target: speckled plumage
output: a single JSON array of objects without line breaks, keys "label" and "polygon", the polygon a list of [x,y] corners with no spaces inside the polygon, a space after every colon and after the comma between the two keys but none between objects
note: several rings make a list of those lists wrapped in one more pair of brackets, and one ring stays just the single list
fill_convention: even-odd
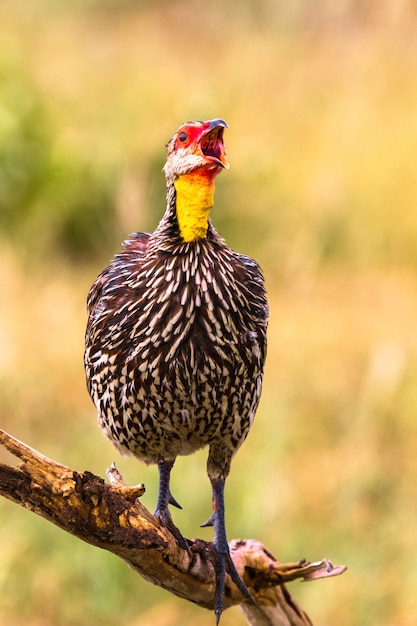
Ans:
[{"label": "speckled plumage", "polygon": [[122,452],[131,453],[147,463],[156,463],[190,453],[208,444],[218,449],[212,451],[218,465],[211,470],[226,477],[231,458],[245,438],[252,422],[260,397],[265,346],[265,302],[262,281],[257,265],[249,258],[233,253],[210,226],[207,239],[182,244],[166,236],[166,229],[161,227],[152,235],[138,234],[125,243],[125,249],[98,278],[90,291],[86,359],[90,392],[99,411],[99,422],[105,433]]},{"label": "speckled plumage", "polygon": [[85,364],[89,391],[98,411],[99,423],[105,434],[122,453],[133,455],[146,463],[173,462],[178,455],[186,455],[209,445],[208,475],[213,482],[226,479],[232,458],[246,437],[252,423],[260,397],[265,356],[268,310],[262,274],[255,261],[231,250],[209,222],[206,237],[190,241],[181,239],[176,212],[175,177],[195,167],[195,162],[175,149],[174,137],[168,144],[168,159],[165,168],[167,180],[167,210],[158,227],[152,234],[138,233],[133,235],[93,284],[88,297],[88,323],[86,337]]}]

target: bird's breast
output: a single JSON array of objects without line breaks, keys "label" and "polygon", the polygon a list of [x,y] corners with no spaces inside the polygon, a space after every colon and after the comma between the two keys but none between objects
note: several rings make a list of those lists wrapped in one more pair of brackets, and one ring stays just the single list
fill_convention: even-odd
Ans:
[{"label": "bird's breast", "polygon": [[[102,424],[106,432],[129,430],[132,438],[128,448],[136,454],[154,460],[167,453],[168,444],[170,455],[186,454],[227,434],[235,447],[242,440],[250,425],[259,399],[262,377],[266,326],[255,300],[256,287],[247,283],[244,267],[233,267],[233,261],[225,254],[216,252],[217,265],[209,254],[197,255],[195,247],[185,255],[167,256],[162,261],[149,258],[126,274],[124,282],[114,279],[114,290],[109,281],[107,290],[102,294],[97,316],[89,331],[95,340],[86,351],[86,362],[92,395],[97,406]],[[151,436],[154,446],[152,450],[147,447]],[[174,428],[176,436],[167,437]],[[142,452],[137,452],[137,445],[144,447]]]},{"label": "bird's breast", "polygon": [[197,353],[213,358],[217,355],[222,359],[237,360],[239,345],[243,351],[247,351],[247,333],[257,333],[256,322],[247,295],[237,282],[228,262],[216,267],[207,260],[191,255],[186,258],[167,259],[163,266],[150,271],[143,267],[140,279],[131,278],[130,289],[136,293],[129,297],[129,310],[124,312],[123,323],[128,326],[120,335],[126,338],[127,360],[136,362],[138,369],[143,372],[171,365],[182,353],[189,351],[192,363]]}]

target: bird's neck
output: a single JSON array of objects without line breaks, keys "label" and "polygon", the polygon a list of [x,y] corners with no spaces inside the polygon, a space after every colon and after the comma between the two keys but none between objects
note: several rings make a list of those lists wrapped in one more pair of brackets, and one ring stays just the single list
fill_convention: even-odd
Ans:
[{"label": "bird's neck", "polygon": [[214,195],[215,187],[214,183],[215,175],[210,172],[198,170],[193,172],[179,176],[175,179],[174,184],[176,195],[176,213],[180,236],[184,241],[188,242],[206,238],[209,222],[209,214],[214,202]]}]

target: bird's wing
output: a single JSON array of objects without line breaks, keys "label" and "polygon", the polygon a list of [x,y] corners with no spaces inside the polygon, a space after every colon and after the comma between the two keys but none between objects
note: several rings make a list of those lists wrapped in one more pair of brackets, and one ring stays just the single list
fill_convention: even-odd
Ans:
[{"label": "bird's wing", "polygon": [[261,325],[267,325],[269,316],[269,309],[267,300],[263,273],[258,263],[250,257],[245,255],[236,253],[236,256],[244,267],[246,272],[245,283],[250,290],[253,296],[251,300],[255,305],[256,314]]},{"label": "bird's wing", "polygon": [[117,271],[118,261],[123,259],[123,266],[126,268],[132,267],[143,258],[146,253],[150,236],[150,233],[134,233],[123,244],[125,249],[122,253],[116,255],[108,266],[102,271],[94,282],[89,291],[87,299],[87,307],[88,317],[87,334],[88,334],[94,321],[98,319],[102,310],[102,297],[107,288],[113,283],[113,279],[118,276],[120,280],[121,278]]}]

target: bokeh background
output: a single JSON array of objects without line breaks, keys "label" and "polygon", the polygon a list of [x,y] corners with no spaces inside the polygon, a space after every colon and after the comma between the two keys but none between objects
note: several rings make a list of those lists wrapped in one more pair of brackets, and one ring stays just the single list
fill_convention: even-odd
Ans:
[{"label": "bokeh background", "polygon": [[[417,7],[413,0],[289,0],[183,0],[1,0],[0,13],[0,426],[45,454],[71,466],[101,474],[114,458],[127,483],[146,482],[145,505],[153,511],[157,492],[157,470],[120,457],[101,436],[85,385],[82,361],[86,295],[89,286],[129,232],[154,229],[164,210],[164,144],[183,120],[223,117],[230,123],[225,137],[231,169],[218,178],[213,221],[232,247],[255,257],[264,268],[271,308],[268,358],[263,397],[252,433],[234,461],[227,487],[228,537],[253,537],[263,542],[282,561],[328,557],[350,567],[341,578],[306,584],[293,583],[289,588],[317,626],[414,626],[417,621],[417,290]],[[0,504],[0,623],[10,626],[175,626],[196,624],[212,626],[213,616],[145,583],[116,558],[84,544],[24,510],[4,500]],[[206,452],[178,460],[172,489],[184,508],[173,515],[185,535],[211,539],[211,530],[198,527],[210,514],[210,489],[205,473]],[[224,613],[222,626],[237,626],[246,623],[237,607]]]}]

